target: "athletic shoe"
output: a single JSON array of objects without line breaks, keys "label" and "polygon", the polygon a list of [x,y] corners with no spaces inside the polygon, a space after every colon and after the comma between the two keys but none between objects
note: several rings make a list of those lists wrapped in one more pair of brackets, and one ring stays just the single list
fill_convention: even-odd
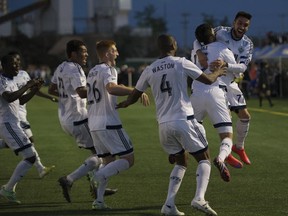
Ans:
[{"label": "athletic shoe", "polygon": [[12,191],[6,190],[4,186],[2,186],[0,191],[0,195],[7,199],[8,201],[12,203],[21,204],[21,201],[17,200],[16,197],[16,192]]},{"label": "athletic shoe", "polygon": [[206,215],[213,216],[217,216],[217,214],[209,205],[207,201],[203,200],[195,200],[193,199],[191,203],[191,206],[196,209],[202,212],[206,213]]},{"label": "athletic shoe", "polygon": [[111,209],[111,208],[107,206],[104,202],[98,202],[96,199],[92,204],[92,210],[107,210]]},{"label": "athletic shoe", "polygon": [[39,173],[39,177],[42,179],[43,178],[47,175],[54,169],[55,169],[55,166],[53,165],[48,167],[44,167],[44,169]]},{"label": "athletic shoe", "polygon": [[216,157],[213,162],[215,163],[213,164],[217,167],[220,172],[221,177],[224,181],[229,182],[230,180],[230,175],[229,171],[224,162],[220,161],[218,157]]},{"label": "athletic shoe", "polygon": [[245,148],[239,149],[235,146],[237,145],[233,145],[232,147],[232,151],[239,155],[240,158],[245,164],[250,165],[251,163],[244,149]]},{"label": "athletic shoe", "polygon": [[[93,199],[97,199],[97,180],[96,182],[93,178],[93,175],[90,171],[87,175],[87,179],[89,182],[90,190],[90,194]],[[105,190],[104,196],[107,196],[115,194],[118,190],[119,189],[115,189],[107,188]]]},{"label": "athletic shoe", "polygon": [[243,163],[237,159],[231,154],[229,154],[227,158],[225,159],[225,163],[226,162],[231,166],[235,168],[241,168],[243,167]]},{"label": "athletic shoe", "polygon": [[173,206],[167,205],[163,205],[161,210],[161,214],[167,216],[181,216],[186,214],[184,212],[180,212],[175,205]]},{"label": "athletic shoe", "polygon": [[60,178],[59,177],[58,181],[61,187],[62,187],[62,191],[63,195],[66,200],[66,201],[70,203],[71,202],[70,195],[71,194],[69,194],[72,187],[72,184],[68,182],[67,177],[65,176]]}]

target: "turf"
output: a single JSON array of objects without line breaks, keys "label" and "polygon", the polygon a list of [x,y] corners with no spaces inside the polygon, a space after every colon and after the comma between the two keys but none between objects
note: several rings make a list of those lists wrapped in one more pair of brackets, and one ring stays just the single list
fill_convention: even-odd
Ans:
[{"label": "turf", "polygon": [[[42,215],[86,215],[100,215],[147,216],[160,215],[160,210],[166,196],[170,172],[173,166],[168,163],[167,157],[159,144],[157,123],[155,119],[155,107],[152,102],[151,107],[143,108],[140,104],[136,104],[126,109],[119,110],[125,128],[133,142],[135,150],[135,165],[130,169],[111,179],[109,186],[118,188],[117,194],[106,198],[106,203],[114,209],[107,211],[91,211],[91,205],[94,200],[90,197],[88,182],[84,177],[73,184],[71,195],[72,203],[67,203],[64,199],[57,181],[59,177],[69,173],[81,165],[90,152],[78,149],[73,139],[64,133],[59,124],[57,114],[57,104],[35,96],[28,104],[28,116],[36,140],[35,144],[44,165],[55,165],[57,169],[40,181],[36,169],[32,168],[17,186],[17,198],[22,201],[22,205],[11,205],[0,197],[0,215],[6,216],[19,215],[37,216]],[[264,100],[264,107],[259,108],[257,99],[247,100],[252,117],[250,130],[246,143],[247,152],[253,164],[240,169],[229,168],[232,176],[231,182],[227,183],[221,180],[218,170],[212,165],[212,170],[206,198],[217,213],[222,216],[274,216],[288,215],[287,181],[288,177],[287,166],[287,157],[288,153],[287,140],[288,100],[282,99],[274,99],[275,106],[271,109]],[[188,215],[205,215],[194,210],[189,206],[195,191],[195,176],[196,164],[192,156],[189,161],[189,166],[176,200],[179,210],[183,211]],[[1,160],[0,167],[0,184],[6,184],[20,158],[16,157],[10,149],[0,149],[0,156]],[[212,158],[217,154],[219,146],[219,137],[207,118],[205,125]],[[234,114],[232,119],[236,120]]]}]

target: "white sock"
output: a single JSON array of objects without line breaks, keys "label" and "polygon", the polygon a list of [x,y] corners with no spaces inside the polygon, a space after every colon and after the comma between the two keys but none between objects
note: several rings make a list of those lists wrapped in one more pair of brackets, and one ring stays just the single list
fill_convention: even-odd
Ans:
[{"label": "white sock", "polygon": [[225,138],[221,141],[220,150],[218,157],[223,163],[225,160],[231,152],[232,144],[233,146],[232,139],[227,137]]},{"label": "white sock", "polygon": [[86,175],[87,175],[88,172],[98,168],[101,162],[101,160],[95,155],[93,155],[86,159],[82,165],[77,169],[73,172],[68,175],[67,176],[67,180],[71,183],[72,183],[77,180]]},{"label": "white sock", "polygon": [[182,180],[184,176],[186,171],[186,167],[178,165],[175,165],[170,175],[170,179],[169,184],[167,197],[165,203],[166,205],[173,206],[175,205],[175,198],[180,187],[182,182]]},{"label": "white sock", "polygon": [[236,147],[240,149],[244,148],[244,144],[246,137],[247,137],[250,123],[250,120],[248,119],[238,119],[237,123],[236,124],[237,138]]},{"label": "white sock", "polygon": [[196,179],[197,185],[196,189],[195,198],[193,199],[200,200],[205,200],[205,194],[208,186],[210,175],[211,169],[211,165],[209,160],[201,160],[198,164],[198,166],[196,172]]},{"label": "white sock", "polygon": [[39,174],[43,171],[45,167],[41,162],[41,160],[39,156],[37,151],[36,150],[35,148],[36,160],[34,164],[34,165],[36,168]]},{"label": "white sock", "polygon": [[24,160],[23,160],[19,162],[14,171],[8,182],[5,186],[5,189],[10,191],[15,189],[16,185],[33,165],[30,163]]},{"label": "white sock", "polygon": [[98,181],[97,196],[97,201],[100,202],[104,202],[104,195],[106,187],[108,182],[108,178],[112,176],[116,175],[125,170],[129,169],[129,162],[125,159],[118,159],[106,165],[102,168],[98,170],[95,174],[94,178]]}]

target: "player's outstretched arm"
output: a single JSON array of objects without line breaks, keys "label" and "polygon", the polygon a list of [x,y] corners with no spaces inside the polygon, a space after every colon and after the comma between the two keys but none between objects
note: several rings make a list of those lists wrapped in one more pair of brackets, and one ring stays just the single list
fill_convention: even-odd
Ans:
[{"label": "player's outstretched arm", "polygon": [[121,108],[125,108],[138,101],[138,100],[142,95],[144,93],[134,88],[132,92],[125,101],[121,102],[116,105],[116,109]]}]

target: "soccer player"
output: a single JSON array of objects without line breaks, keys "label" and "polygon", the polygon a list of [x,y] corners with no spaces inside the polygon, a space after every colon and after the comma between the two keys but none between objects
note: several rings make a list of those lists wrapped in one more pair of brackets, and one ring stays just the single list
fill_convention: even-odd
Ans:
[{"label": "soccer player", "polygon": [[[116,43],[111,40],[103,40],[96,43],[96,52],[98,57],[99,63],[89,71],[87,78],[87,87],[88,93],[87,97],[88,111],[88,122],[92,137],[98,157],[102,158],[105,166],[97,171],[94,176],[98,184],[97,198],[92,205],[93,210],[110,208],[104,203],[104,192],[109,179],[113,176],[132,167],[134,163],[134,154],[132,144],[127,134],[123,128],[118,112],[115,107],[117,103],[117,96],[122,96],[129,95],[133,89],[122,85],[118,85],[117,80],[116,59],[119,54],[116,47]],[[142,102],[145,106],[149,104],[149,99],[145,92],[142,96]]]},{"label": "soccer player", "polygon": [[[24,105],[20,105],[19,110],[20,125],[26,134],[29,138],[31,142],[31,143],[35,144],[34,140],[33,135],[29,121],[27,119],[27,113],[26,104],[22,104]],[[42,178],[49,174],[55,167],[54,165],[46,167],[41,162],[40,156],[37,153],[36,158],[36,160],[34,164],[34,165],[37,169],[40,178]],[[26,71],[20,69],[17,75],[13,78],[17,85],[19,89],[26,84],[31,79],[29,75]],[[36,92],[36,95],[50,100],[53,102],[59,102],[56,98],[44,93],[40,90]],[[21,65],[21,57],[19,53],[17,52],[11,52],[8,54],[13,55],[14,55],[19,63],[20,67]]]},{"label": "soccer player", "polygon": [[[237,64],[232,64],[225,62],[221,60],[217,60],[213,62],[208,66],[211,68],[218,67],[223,64],[227,66],[229,71],[239,74],[239,72],[244,73],[246,70],[248,65],[252,58],[253,50],[253,44],[251,40],[245,35],[249,28],[252,15],[248,13],[243,11],[239,11],[236,15],[234,19],[232,27],[227,27],[219,26],[214,29],[216,34],[216,40],[225,43],[229,49],[233,52]],[[245,151],[244,146],[245,138],[247,137],[251,118],[250,114],[248,111],[245,99],[237,83],[233,82],[229,85],[227,85],[227,95],[230,106],[230,110],[235,112],[239,118],[236,124],[237,139],[235,143],[232,147],[232,151],[238,154],[241,160],[246,164],[250,165],[251,163]],[[239,168],[239,164],[244,165],[230,154],[226,160],[231,166]],[[203,67],[207,67],[207,60],[206,56],[197,51],[197,55],[200,63]]]},{"label": "soccer player", "polygon": [[15,191],[17,183],[22,179],[35,162],[37,153],[33,145],[30,141],[28,137],[24,132],[20,125],[20,120],[18,116],[19,106],[29,101],[36,93],[40,88],[43,83],[43,80],[34,79],[29,81],[22,87],[18,89],[17,85],[13,78],[17,75],[20,68],[19,62],[14,55],[6,55],[1,58],[1,63],[3,68],[3,72],[0,76],[1,81],[0,84],[0,136],[5,142],[9,148],[13,150],[16,155],[22,155],[23,160],[19,162],[8,182],[1,187],[0,194],[10,202],[20,204],[21,202],[17,200]]},{"label": "soccer player", "polygon": [[[83,148],[91,151],[92,155],[85,160],[83,164],[71,173],[58,179],[58,181],[62,189],[63,194],[67,202],[71,202],[70,191],[73,183],[82,177],[87,175],[89,171],[97,170],[102,163],[101,159],[97,157],[88,126],[86,102],[87,93],[86,86],[86,77],[81,66],[86,65],[88,54],[86,46],[83,41],[77,40],[71,40],[66,45],[66,51],[68,58],[68,60],[61,63],[57,68],[51,80],[51,83],[48,90],[48,93],[58,97],[58,117],[63,130],[69,135],[73,136],[75,139],[79,148]],[[117,189],[107,189],[105,194],[114,194]],[[91,180],[90,186],[94,193],[96,187]]]},{"label": "soccer player", "polygon": [[[225,181],[230,181],[230,173],[224,162],[225,160],[231,152],[233,141],[233,133],[232,122],[226,98],[226,92],[224,92],[227,84],[229,85],[234,79],[235,74],[228,72],[225,76],[219,77],[216,82],[211,85],[206,85],[196,80],[193,81],[192,86],[193,93],[190,96],[196,118],[198,122],[202,123],[206,115],[208,115],[213,125],[217,130],[219,134],[221,142],[218,156],[214,160],[214,164],[219,169],[221,177]],[[228,49],[226,45],[221,42],[216,42],[216,37],[213,28],[208,24],[200,24],[195,31],[196,40],[201,43],[201,51],[204,53],[208,60],[208,64],[215,60],[220,59],[228,63],[236,64],[233,53]],[[197,56],[193,48],[191,56],[192,61],[197,65]],[[208,74],[212,72],[207,68],[204,72]]]},{"label": "soccer player", "polygon": [[195,80],[197,80],[206,84],[211,84],[216,81],[217,77],[222,75],[226,69],[221,69],[209,74],[204,73],[194,64],[190,61],[184,58],[176,57],[177,44],[174,38],[169,35],[160,35],[158,38],[158,46],[160,53],[159,59],[155,61],[143,71],[132,93],[125,101],[118,104],[119,108],[128,106],[136,102],[143,92],[150,86],[155,100],[160,141],[164,150],[169,154],[169,158],[172,163],[176,162],[176,164],[171,172],[167,198],[160,212],[165,215],[186,215],[178,210],[175,204],[175,199],[186,171],[187,165],[187,158],[184,151],[188,152],[195,158],[198,163],[196,174],[197,187],[195,195],[191,203],[192,207],[210,215],[218,215],[209,205],[204,196],[206,192],[209,180],[211,168],[208,146],[204,127],[195,120],[191,102],[187,93],[187,80],[188,76]]}]

